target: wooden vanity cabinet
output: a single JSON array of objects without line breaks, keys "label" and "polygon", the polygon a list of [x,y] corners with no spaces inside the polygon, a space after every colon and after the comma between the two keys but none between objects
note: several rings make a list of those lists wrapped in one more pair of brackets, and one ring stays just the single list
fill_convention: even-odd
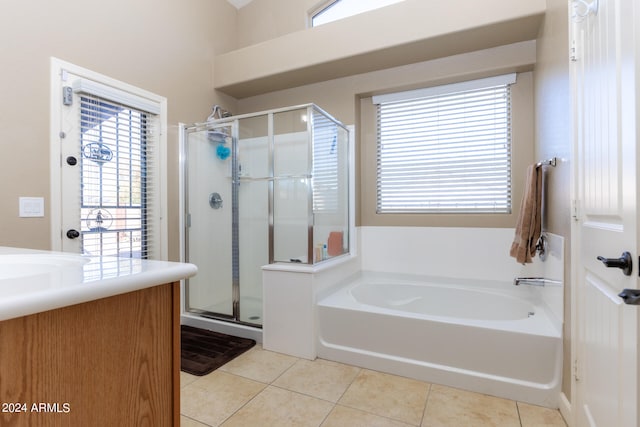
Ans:
[{"label": "wooden vanity cabinet", "polygon": [[40,426],[143,427],[180,426],[179,373],[180,365],[179,282],[161,285],[93,301],[0,322],[0,425],[4,427]]}]

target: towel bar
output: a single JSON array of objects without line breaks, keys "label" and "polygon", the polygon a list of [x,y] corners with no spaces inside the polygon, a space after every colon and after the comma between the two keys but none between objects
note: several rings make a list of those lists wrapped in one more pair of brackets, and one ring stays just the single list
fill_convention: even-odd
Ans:
[{"label": "towel bar", "polygon": [[542,166],[549,165],[553,167],[556,167],[557,161],[557,157],[553,157],[553,158],[543,161],[536,163],[536,167],[540,167]]},{"label": "towel bar", "polygon": [[538,253],[540,260],[544,262],[547,258],[548,252],[548,242],[546,236],[543,234],[541,234],[536,244],[536,249]]}]

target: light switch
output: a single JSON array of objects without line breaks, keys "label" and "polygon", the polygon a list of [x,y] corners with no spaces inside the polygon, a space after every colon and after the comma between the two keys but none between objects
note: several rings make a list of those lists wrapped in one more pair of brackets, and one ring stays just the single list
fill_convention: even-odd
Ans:
[{"label": "light switch", "polygon": [[19,217],[44,217],[44,197],[19,197]]}]

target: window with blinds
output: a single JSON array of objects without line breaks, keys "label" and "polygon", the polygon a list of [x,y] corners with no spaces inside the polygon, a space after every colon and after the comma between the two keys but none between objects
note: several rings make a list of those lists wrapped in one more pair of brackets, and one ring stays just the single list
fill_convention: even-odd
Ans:
[{"label": "window with blinds", "polygon": [[127,106],[86,94],[80,96],[81,192],[81,243],[83,253],[94,255],[110,255],[135,258],[148,258],[151,238],[154,234],[148,219],[154,196],[152,174],[147,173],[154,163],[153,115]]},{"label": "window with blinds", "polygon": [[462,83],[374,97],[377,108],[377,213],[511,213],[511,106],[510,85],[515,82],[515,74]]}]

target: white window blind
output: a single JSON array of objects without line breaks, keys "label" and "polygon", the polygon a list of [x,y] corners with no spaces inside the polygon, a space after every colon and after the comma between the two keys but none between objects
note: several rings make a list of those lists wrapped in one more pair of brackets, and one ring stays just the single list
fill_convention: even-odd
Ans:
[{"label": "white window blind", "polygon": [[154,174],[150,173],[156,161],[154,131],[155,115],[128,106],[84,93],[80,96],[81,192],[81,236],[83,253],[138,258],[148,258],[153,242],[153,237],[157,231],[153,229],[151,219],[157,185],[153,181]]},{"label": "white window blind", "polygon": [[87,79],[76,79],[73,83],[72,88],[75,93],[86,94],[110,101],[116,104],[123,105],[136,109],[140,111],[147,112],[155,115],[160,114],[161,110],[159,103],[153,101],[146,98],[118,88]]},{"label": "white window blind", "polygon": [[511,209],[511,113],[510,78],[507,83],[490,80],[489,86],[474,82],[471,89],[453,85],[447,90],[435,90],[433,95],[415,97],[385,95],[375,100],[378,104],[377,197],[377,213],[509,213]]}]

